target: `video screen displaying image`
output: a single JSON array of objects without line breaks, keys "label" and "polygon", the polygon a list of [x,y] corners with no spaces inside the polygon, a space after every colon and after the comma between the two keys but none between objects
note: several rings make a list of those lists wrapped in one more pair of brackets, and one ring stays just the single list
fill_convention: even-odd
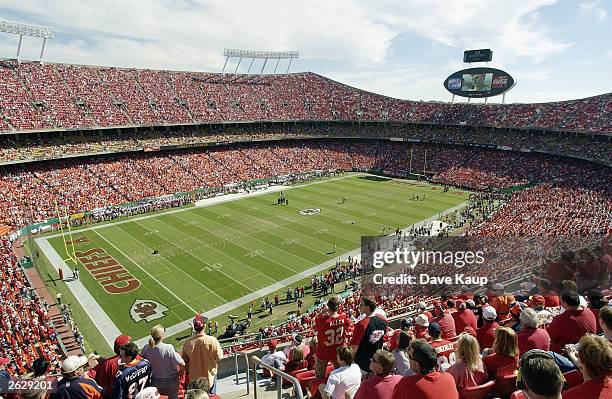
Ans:
[{"label": "video screen displaying image", "polygon": [[472,91],[476,92],[483,91],[490,91],[491,89],[493,77],[493,73],[482,73],[478,74],[463,74],[463,83],[460,91]]}]

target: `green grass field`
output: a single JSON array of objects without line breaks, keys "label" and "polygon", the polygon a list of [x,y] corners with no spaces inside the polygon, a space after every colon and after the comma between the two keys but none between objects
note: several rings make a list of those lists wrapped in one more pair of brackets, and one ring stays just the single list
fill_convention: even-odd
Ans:
[{"label": "green grass field", "polygon": [[[135,338],[145,337],[152,325],[160,323],[167,327],[187,320],[197,312],[207,311],[304,271],[359,247],[360,237],[364,235],[380,235],[384,226],[404,227],[436,215],[465,201],[468,193],[452,189],[445,193],[439,187],[366,175],[356,175],[297,186],[286,191],[289,205],[275,205],[279,193],[270,193],[204,207],[187,207],[175,212],[160,213],[143,218],[135,217],[97,226],[93,229],[73,232],[73,239],[86,241],[75,245],[75,251],[86,253],[96,247],[113,258],[141,283],[138,289],[125,294],[109,294],[84,266],[80,265],[82,283],[119,329]],[[135,322],[129,314],[135,300],[153,300],[168,308],[163,317],[150,321]],[[66,253],[62,237],[49,238],[50,245],[65,259]],[[321,212],[310,216],[301,215],[300,210],[317,207]],[[232,311],[243,317],[248,304]],[[427,197],[424,201],[411,201],[412,194]],[[216,319],[223,325],[227,319],[220,316]],[[330,253],[335,242],[337,247],[335,255]],[[156,255],[151,254],[154,249],[160,252]],[[340,204],[342,196],[347,200]]]}]

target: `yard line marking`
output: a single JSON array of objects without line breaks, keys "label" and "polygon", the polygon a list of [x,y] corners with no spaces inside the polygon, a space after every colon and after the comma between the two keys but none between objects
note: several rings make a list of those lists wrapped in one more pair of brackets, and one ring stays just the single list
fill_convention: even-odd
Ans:
[{"label": "yard line marking", "polygon": [[[255,300],[270,294],[303,279],[335,266],[336,259],[334,258],[320,264],[304,271],[268,286],[260,289],[240,298],[234,300],[204,313],[204,315],[211,319],[224,314],[236,308],[249,303]],[[192,319],[191,318],[166,328],[167,337],[169,337],[190,328]],[[439,215],[437,214],[425,219],[410,226],[404,227],[403,231],[407,230],[411,227],[419,227],[437,219]],[[467,206],[468,202],[464,202],[460,204],[448,209],[440,214],[445,215],[461,209]],[[340,256],[343,260],[349,256],[354,257],[360,255],[360,248],[358,248]],[[145,345],[148,341],[149,335],[136,341],[139,347]]]},{"label": "yard line marking", "polygon": [[[212,293],[224,302],[224,301],[228,300],[220,296],[210,288],[204,285],[197,280],[193,277],[170,261],[164,256],[158,253],[156,256],[157,257],[156,261],[163,265],[168,264],[173,268],[168,270],[173,271],[178,270],[190,278],[205,289],[210,293]],[[147,245],[142,241],[125,231],[120,228],[117,229],[128,236],[134,241],[143,245],[147,248],[152,248]],[[180,248],[182,253],[188,252],[174,244],[171,245],[175,247]],[[162,264],[160,259],[165,260]],[[156,232],[155,235],[160,236]],[[170,290],[164,286],[168,291]],[[137,221],[136,223],[140,225]]]},{"label": "yard line marking", "polygon": [[194,315],[199,313],[195,309],[190,306],[182,299],[164,285],[156,278],[143,268],[128,255],[126,254],[120,249],[101,235],[96,231],[94,231],[99,237],[110,245],[116,250],[133,263],[142,271],[155,281],[162,287],[179,301],[192,311],[194,312]]},{"label": "yard line marking", "polygon": [[[128,217],[128,219],[106,224],[97,225],[81,229],[73,230],[74,234],[81,232],[101,229],[140,220],[154,218],[168,214],[171,214],[183,212],[197,208],[206,207],[226,202],[273,193],[281,190],[285,191],[329,182],[339,180],[366,175],[369,175],[366,173],[355,173],[352,174],[336,177],[324,180],[320,180],[308,183],[295,185],[296,186],[271,186],[279,189],[277,190],[264,190],[236,196],[230,198],[230,194],[217,197],[213,197],[210,199],[218,199],[218,202],[213,202],[203,205],[197,207],[193,206],[188,206],[147,215],[134,218]],[[63,235],[60,233],[44,236],[49,239],[61,236]]]}]

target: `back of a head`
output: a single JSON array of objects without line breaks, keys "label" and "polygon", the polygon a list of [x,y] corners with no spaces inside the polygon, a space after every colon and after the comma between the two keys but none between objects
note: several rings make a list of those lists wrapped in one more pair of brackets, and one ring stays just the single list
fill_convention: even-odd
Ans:
[{"label": "back of a head", "polygon": [[125,356],[131,359],[131,360],[135,359],[139,352],[138,347],[135,343],[131,342],[128,343],[121,346],[120,350],[124,352]]},{"label": "back of a head", "polygon": [[389,375],[393,370],[395,366],[395,356],[390,352],[381,349],[376,351],[374,355],[375,356],[379,364],[383,370],[383,375]]},{"label": "back of a head", "polygon": [[419,374],[427,374],[434,371],[436,366],[437,354],[435,350],[432,345],[425,341],[420,339],[415,339],[411,341],[410,347],[413,353],[412,354],[411,359],[420,365],[421,369]]},{"label": "back of a head", "polygon": [[539,350],[530,350],[523,355],[520,364],[520,381],[525,385],[524,389],[538,395],[542,398],[551,399],[560,399],[563,386],[563,377],[561,371],[552,356],[546,352]]},{"label": "back of a head", "polygon": [[539,320],[538,315],[534,309],[530,308],[525,308],[527,309],[524,309],[520,316],[520,320],[523,325],[527,327],[533,328],[537,328],[539,323]]},{"label": "back of a head", "polygon": [[375,299],[371,297],[365,297],[365,296],[361,298],[361,300],[365,306],[369,308],[370,312],[372,312],[376,309],[377,305]]},{"label": "back of a head", "polygon": [[601,379],[607,376],[612,376],[612,345],[608,340],[603,337],[591,334],[587,334],[580,339],[579,344],[578,356],[583,367],[589,375],[591,379]]},{"label": "back of a head", "polygon": [[495,353],[513,358],[519,355],[518,341],[518,337],[515,331],[510,328],[506,327],[498,327],[495,332],[495,337],[493,347]]},{"label": "back of a head", "polygon": [[152,349],[154,347],[162,340],[163,336],[165,330],[164,330],[163,326],[159,325],[155,325],[150,331],[150,335],[151,337],[149,340],[149,345]]},{"label": "back of a head", "polygon": [[458,340],[458,345],[457,354],[460,359],[465,362],[470,370],[476,370],[480,362],[480,349],[479,344],[476,338],[468,334],[461,334]]},{"label": "back of a head", "polygon": [[48,361],[44,358],[38,358],[33,362],[32,367],[35,376],[41,376],[46,374],[48,370],[49,366],[49,365]]},{"label": "back of a head", "polygon": [[352,348],[348,346],[341,346],[337,348],[337,352],[339,359],[343,361],[346,365],[351,365],[354,361],[354,354]]},{"label": "back of a head", "polygon": [[398,336],[398,349],[400,350],[404,350],[408,348],[410,344],[412,337],[407,332],[403,331],[401,331]]},{"label": "back of a head", "polygon": [[580,298],[578,293],[574,290],[567,290],[562,292],[561,298],[564,303],[571,307],[576,307],[580,305]]},{"label": "back of a head", "polygon": [[208,395],[207,391],[199,389],[189,389],[185,391],[185,399],[209,399],[209,395]]},{"label": "back of a head", "polygon": [[338,296],[333,296],[328,300],[327,305],[328,309],[332,312],[337,312],[340,304],[340,300]]},{"label": "back of a head", "polygon": [[600,319],[607,328],[607,329],[612,330],[612,306],[605,306],[600,310],[599,315]]},{"label": "back of a head", "polygon": [[207,378],[205,377],[201,377],[192,380],[191,379],[187,385],[187,390],[202,390],[206,392],[210,391],[210,385]]}]

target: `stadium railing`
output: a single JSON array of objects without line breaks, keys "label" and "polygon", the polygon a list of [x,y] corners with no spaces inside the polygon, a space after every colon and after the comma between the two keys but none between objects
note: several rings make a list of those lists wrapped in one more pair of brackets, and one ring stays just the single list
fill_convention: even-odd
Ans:
[{"label": "stadium railing", "polygon": [[236,382],[237,386],[240,382],[239,377],[239,357],[244,357],[246,369],[246,385],[247,393],[246,391],[247,396],[250,395],[250,379],[249,364],[248,353],[244,352],[235,352],[234,354],[235,368],[235,374]]},{"label": "stadium railing", "polygon": [[290,375],[278,369],[263,363],[256,355],[251,358],[252,362],[253,384],[254,387],[253,394],[254,399],[257,399],[257,366],[259,365],[261,368],[269,370],[271,374],[276,376],[276,380],[277,398],[280,399],[282,398],[283,385],[281,381],[286,380],[293,384],[294,392],[294,397],[298,399],[304,399],[303,393],[299,382],[296,377]]}]

